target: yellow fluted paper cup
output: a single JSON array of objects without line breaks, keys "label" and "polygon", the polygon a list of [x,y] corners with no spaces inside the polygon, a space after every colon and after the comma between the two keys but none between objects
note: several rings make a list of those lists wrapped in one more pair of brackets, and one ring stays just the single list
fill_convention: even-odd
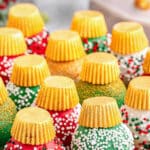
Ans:
[{"label": "yellow fluted paper cup", "polygon": [[50,75],[49,69],[45,59],[41,56],[37,55],[27,55],[25,56],[21,56],[15,59],[13,68],[11,78],[11,82],[17,85],[22,86],[35,86],[39,85],[43,83],[44,79]]},{"label": "yellow fluted paper cup", "polygon": [[140,51],[148,47],[148,40],[144,32],[142,25],[138,24],[140,23],[132,22],[121,22],[116,24],[115,24],[113,28],[112,35],[112,39],[111,46],[110,46],[113,51],[117,53],[125,55],[135,53]]},{"label": "yellow fluted paper cup", "polygon": [[82,38],[93,38],[102,36],[106,35],[107,31],[107,28],[104,16],[103,15],[101,12],[89,10],[82,10],[84,11],[79,11],[75,13],[72,20],[71,29],[78,32]]},{"label": "yellow fluted paper cup", "polygon": [[149,85],[150,81],[150,77],[148,76],[141,76],[143,77],[138,77],[133,79],[129,84],[129,87],[128,87],[125,99],[125,104],[135,109],[144,110],[150,110],[150,83]]},{"label": "yellow fluted paper cup", "polygon": [[119,72],[120,74],[118,63],[116,58],[111,54],[104,53],[98,52],[97,53],[93,53],[87,56],[86,57],[84,63],[83,61],[82,70],[80,76],[82,81],[85,81],[94,84],[107,84],[117,80],[119,77]]},{"label": "yellow fluted paper cup", "polygon": [[26,46],[23,34],[22,33],[20,30],[13,28],[3,27],[1,28],[0,29],[0,56],[9,56],[22,54],[26,52]]},{"label": "yellow fluted paper cup", "polygon": [[51,60],[54,61],[60,62],[67,61],[71,61],[76,60],[85,56],[84,48],[83,47],[82,42],[78,33],[70,30],[58,30],[60,31],[56,31],[52,33],[51,34],[46,51],[46,58]]},{"label": "yellow fluted paper cup", "polygon": [[71,79],[67,77],[61,76],[52,76],[45,79],[43,85],[42,85],[37,97],[36,104],[38,106],[45,109],[50,110],[58,111],[62,111],[73,108],[79,103],[79,99],[75,85],[74,81]]},{"label": "yellow fluted paper cup", "polygon": [[18,112],[14,121],[14,123],[11,130],[11,136],[16,140],[24,144],[38,145],[47,143],[54,139],[55,135],[55,129],[54,131],[53,121],[48,112],[40,108],[33,107],[29,107],[23,109]]},{"label": "yellow fluted paper cup", "polygon": [[106,128],[113,127],[121,123],[121,116],[115,99],[110,97],[93,97],[95,98],[90,98],[85,100],[83,103],[79,119],[79,125],[81,126],[93,128]]},{"label": "yellow fluted paper cup", "polygon": [[7,26],[10,27],[14,27],[20,29],[23,33],[25,37],[28,37],[36,34],[42,31],[44,27],[44,21],[43,21],[39,11],[37,7],[35,5],[27,3],[20,3],[15,5],[10,8],[8,16],[8,21]]}]

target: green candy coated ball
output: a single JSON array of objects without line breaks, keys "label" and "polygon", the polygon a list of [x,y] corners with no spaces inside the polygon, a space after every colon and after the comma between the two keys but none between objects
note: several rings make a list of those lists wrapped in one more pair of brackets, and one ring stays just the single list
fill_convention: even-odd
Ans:
[{"label": "green candy coated ball", "polygon": [[127,125],[121,124],[117,125],[117,126],[109,128],[89,128],[81,126],[78,127],[72,139],[72,145],[71,145],[73,150],[79,150],[77,149],[88,150],[95,150],[93,149],[100,150],[119,150],[117,149],[124,150],[133,150],[134,146],[134,144],[132,134],[126,126]]},{"label": "green candy coated ball", "polygon": [[23,108],[31,106],[35,99],[39,90],[40,86],[38,85],[39,86],[28,87],[24,87],[18,86],[10,82],[7,86],[8,94],[9,92],[9,97],[13,100],[17,107],[17,110],[19,110]]},{"label": "green candy coated ball", "polygon": [[123,83],[121,79],[118,79],[118,80],[109,84],[103,85],[96,85],[81,81],[81,80],[77,82],[76,83],[77,90],[79,95],[80,101],[81,105],[82,104],[84,100],[91,97],[102,96],[107,96],[115,98],[119,107],[120,108],[124,103],[124,99],[126,91],[125,85]]},{"label": "green candy coated ball", "polygon": [[12,125],[12,122],[0,122],[0,148],[3,147],[10,138],[10,133]]},{"label": "green candy coated ball", "polygon": [[14,119],[16,114],[16,107],[12,100],[10,99],[6,100],[0,107],[0,150],[4,145],[9,139],[10,137],[10,132],[12,125]]}]

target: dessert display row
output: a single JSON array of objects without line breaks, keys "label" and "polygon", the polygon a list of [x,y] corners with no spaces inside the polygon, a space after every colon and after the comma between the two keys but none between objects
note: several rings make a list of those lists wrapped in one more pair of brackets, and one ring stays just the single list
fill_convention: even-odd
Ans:
[{"label": "dessert display row", "polygon": [[8,20],[7,27],[0,28],[0,116],[0,149],[9,150],[61,150],[65,149],[86,150],[119,150],[117,149],[127,150],[150,149],[150,118],[150,62],[150,53],[148,41],[143,28],[139,23],[133,22],[120,22],[114,25],[111,35],[107,33],[107,26],[103,14],[99,12],[89,10],[76,12],[73,17],[70,27],[70,29],[54,31],[50,35],[45,27],[38,10],[33,4],[17,4],[10,9]]}]

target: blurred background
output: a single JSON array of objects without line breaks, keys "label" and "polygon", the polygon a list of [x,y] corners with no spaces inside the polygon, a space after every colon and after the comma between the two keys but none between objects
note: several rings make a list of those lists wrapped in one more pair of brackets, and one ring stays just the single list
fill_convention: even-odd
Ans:
[{"label": "blurred background", "polygon": [[[85,9],[91,9],[98,10],[104,13],[108,27],[109,32],[111,32],[112,26],[116,23],[120,21],[128,21],[128,20],[140,22],[143,25],[146,32],[150,40],[150,10],[140,9],[136,8],[134,4],[134,0],[62,0],[58,2],[59,1],[53,0],[42,0],[44,1],[38,0],[34,0],[34,2],[41,10],[43,12],[47,14],[49,19],[47,26],[50,31],[57,30],[55,29],[69,28],[72,16],[75,11]],[[145,0],[138,0],[139,2],[142,1],[142,2]]]},{"label": "blurred background", "polygon": [[54,30],[60,28],[69,28],[70,23],[74,12],[78,10],[87,9],[89,8],[89,0],[60,0],[59,2],[56,0],[42,0],[46,2],[41,3],[41,0],[35,0],[37,5],[41,8],[41,10],[47,14],[48,14],[49,22],[47,25],[50,30]]},{"label": "blurred background", "polygon": [[55,29],[60,29],[69,28],[70,23],[74,12],[78,10],[88,9],[89,7],[89,0],[59,0],[61,1],[53,0],[20,0],[20,2],[31,2],[36,4],[40,9],[42,13],[48,17],[48,21],[46,26],[47,26],[50,31],[57,30]]},{"label": "blurred background", "polygon": [[[4,0],[0,0],[0,25],[3,25],[3,20],[5,21],[6,16],[3,14],[7,14],[8,10],[8,9],[3,3],[5,2],[9,7],[10,6],[14,4],[14,2],[30,2],[36,4],[39,8],[44,18],[47,22],[46,27],[51,31],[53,31],[57,29],[69,28],[72,16],[75,11],[80,10],[87,9],[91,9],[98,10],[104,13],[106,21],[108,26],[109,32],[111,32],[112,26],[116,23],[120,21],[136,21],[142,24],[150,40],[150,29],[149,31],[150,25],[150,9],[149,10],[147,6],[146,10],[144,5],[144,9],[138,9],[134,4],[135,1],[141,2],[142,5],[148,3],[148,0],[59,0],[61,1],[53,0]],[[150,8],[150,0],[149,2],[149,8]],[[8,5],[8,1],[9,2],[11,3]]]}]

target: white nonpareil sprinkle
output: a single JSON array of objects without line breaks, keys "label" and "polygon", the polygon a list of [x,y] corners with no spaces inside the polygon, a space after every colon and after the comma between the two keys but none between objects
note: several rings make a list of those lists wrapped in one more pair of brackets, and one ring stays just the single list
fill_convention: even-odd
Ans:
[{"label": "white nonpareil sprinkle", "polygon": [[71,144],[72,149],[76,150],[80,149],[85,150],[109,150],[107,149],[116,150],[133,150],[134,148],[134,144],[132,134],[126,126],[127,125],[121,124],[113,128],[103,129],[105,128],[87,128],[79,126],[76,130],[72,140],[72,146]]}]

